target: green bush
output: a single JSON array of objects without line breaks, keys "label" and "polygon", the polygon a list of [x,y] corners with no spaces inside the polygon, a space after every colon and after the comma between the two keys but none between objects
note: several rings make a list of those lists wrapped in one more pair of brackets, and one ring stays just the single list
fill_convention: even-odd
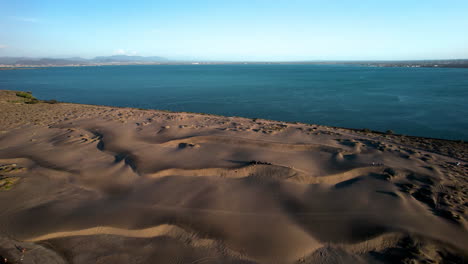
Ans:
[{"label": "green bush", "polygon": [[42,102],[50,104],[56,104],[60,102],[54,99],[51,100],[45,100]]},{"label": "green bush", "polygon": [[36,99],[31,93],[23,92],[18,92],[15,94],[19,97],[25,98],[28,99]]}]

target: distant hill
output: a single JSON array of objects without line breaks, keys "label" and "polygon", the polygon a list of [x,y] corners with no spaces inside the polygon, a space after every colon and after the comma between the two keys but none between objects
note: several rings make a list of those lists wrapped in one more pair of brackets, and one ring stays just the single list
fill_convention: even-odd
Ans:
[{"label": "distant hill", "polygon": [[6,65],[14,64],[18,61],[27,59],[29,58],[21,57],[0,57],[0,64],[8,64]]},{"label": "distant hill", "polygon": [[58,65],[56,66],[65,65],[82,64],[88,62],[86,61],[81,60],[63,59],[43,58],[41,59],[24,59],[16,61],[14,64],[25,65],[32,65],[36,66],[47,65]]},{"label": "distant hill", "polygon": [[76,65],[84,65],[107,64],[120,64],[143,63],[148,63],[169,62],[169,60],[165,58],[156,56],[147,57],[139,56],[115,55],[113,56],[99,56],[92,59],[84,59],[79,57],[67,58],[38,58],[16,57],[0,57],[0,64],[7,65],[21,65],[44,66],[53,65],[53,66]]},{"label": "distant hill", "polygon": [[136,56],[118,55],[115,55],[111,56],[102,56],[96,57],[90,61],[97,62],[165,62],[170,61],[167,59],[162,57],[154,56],[150,57]]},{"label": "distant hill", "polygon": [[247,62],[237,61],[184,61],[170,60],[166,58],[157,56],[138,56],[116,55],[110,56],[100,56],[90,59],[86,59],[78,57],[64,58],[39,58],[17,57],[0,57],[0,65],[6,65],[11,67],[46,66],[76,66],[99,65],[121,65],[144,64],[288,64],[331,65],[335,64],[356,65],[378,67],[429,67],[452,68],[468,68],[468,59],[433,60],[387,61],[289,61],[279,62],[257,61],[255,62],[251,61]]}]

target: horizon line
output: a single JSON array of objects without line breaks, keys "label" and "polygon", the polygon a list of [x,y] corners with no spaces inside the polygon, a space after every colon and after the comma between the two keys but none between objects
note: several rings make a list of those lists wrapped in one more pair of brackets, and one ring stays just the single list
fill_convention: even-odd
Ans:
[{"label": "horizon line", "polygon": [[276,62],[276,63],[289,62],[388,62],[429,61],[453,61],[468,60],[468,58],[436,58],[414,59],[315,59],[293,60],[227,60],[215,59],[217,60],[209,59],[173,59],[169,58],[159,55],[146,55],[148,56],[138,55],[115,54],[111,55],[100,55],[92,57],[70,56],[71,57],[57,56],[0,56],[0,58],[18,58],[41,59],[60,59],[64,60],[69,59],[78,59],[90,60],[94,59],[98,57],[111,57],[115,56],[126,57],[141,57],[145,58],[152,57],[159,57],[163,59],[167,60],[167,62],[231,62],[267,62],[271,63]]}]

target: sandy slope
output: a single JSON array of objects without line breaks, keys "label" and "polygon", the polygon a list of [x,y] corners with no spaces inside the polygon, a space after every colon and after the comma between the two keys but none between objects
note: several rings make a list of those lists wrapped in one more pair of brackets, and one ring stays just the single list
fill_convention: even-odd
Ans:
[{"label": "sandy slope", "polygon": [[0,91],[0,166],[0,234],[0,254],[16,261],[22,256],[14,244],[26,248],[22,263],[397,263],[405,261],[409,263],[462,263],[468,259],[467,202],[467,144],[454,142],[369,133],[321,126],[194,114],[70,104],[26,104],[19,102],[14,92]]}]

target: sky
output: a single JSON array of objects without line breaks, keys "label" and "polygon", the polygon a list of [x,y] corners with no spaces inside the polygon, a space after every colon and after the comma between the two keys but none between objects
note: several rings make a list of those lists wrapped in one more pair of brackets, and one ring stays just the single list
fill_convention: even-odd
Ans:
[{"label": "sky", "polygon": [[468,59],[468,0],[462,0],[212,0],[128,1],[112,0],[0,0],[0,56],[59,57],[71,57],[78,56],[86,58],[119,54],[146,56],[162,56],[170,59],[189,60],[285,61],[318,60],[399,60],[422,59]]}]

